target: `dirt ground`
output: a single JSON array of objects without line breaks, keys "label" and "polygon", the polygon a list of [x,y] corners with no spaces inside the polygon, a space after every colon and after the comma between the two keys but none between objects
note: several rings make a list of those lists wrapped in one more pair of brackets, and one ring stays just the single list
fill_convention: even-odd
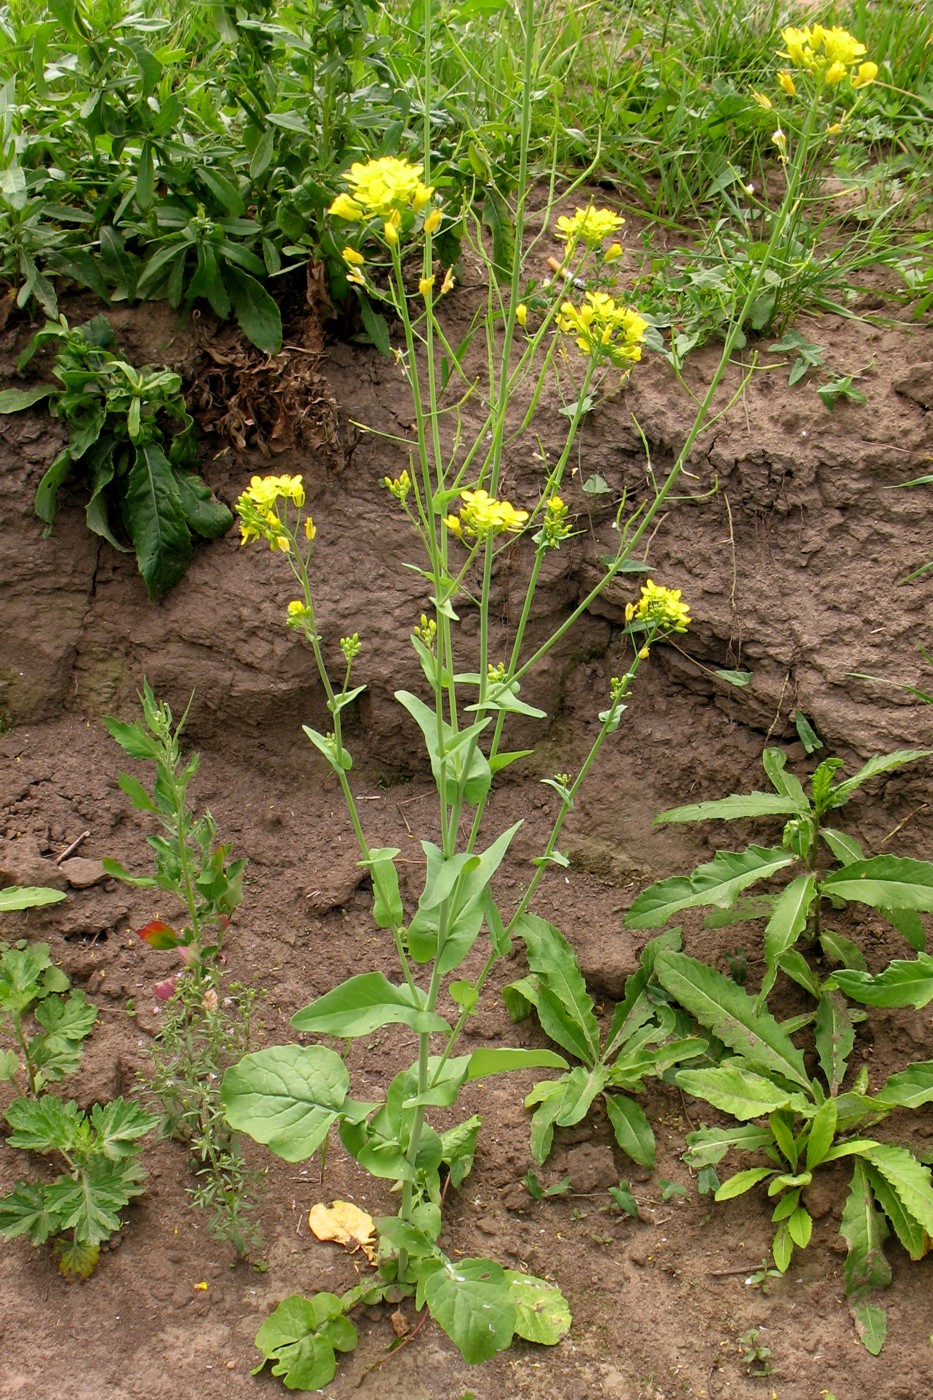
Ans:
[{"label": "dirt ground", "polygon": [[[677,646],[659,646],[639,676],[636,698],[567,827],[571,868],[548,875],[536,906],[574,941],[591,989],[608,1013],[646,938],[622,928],[624,912],[649,879],[685,871],[714,849],[778,837],[770,824],[652,828],[652,815],[666,806],[761,786],[759,756],[766,743],[783,746],[799,773],[811,768],[792,721],[799,710],[850,769],[874,753],[931,743],[933,712],[897,686],[931,686],[916,645],[931,645],[933,574],[901,582],[932,555],[929,489],[893,489],[928,470],[933,443],[933,330],[826,317],[799,324],[838,373],[857,373],[868,403],[824,408],[810,381],[788,388],[788,365],[761,345],[758,367],[734,405],[700,439],[683,492],[654,531],[646,556],[658,581],[683,590],[695,623]],[[80,856],[145,869],[147,825],[116,784],[125,761],[100,724],[104,713],[132,718],[143,675],[178,714],[195,690],[187,738],[203,760],[194,791],[248,865],[245,899],[227,939],[231,976],[264,990],[259,1045],[290,1040],[289,1016],[353,972],[393,964],[372,919],[340,793],[299,728],[325,719],[308,652],[282,624],[290,578],[265,548],[240,549],[236,533],[198,548],[186,579],[158,606],[149,602],[133,561],[86,532],[80,493],[68,491],[49,540],[31,511],[35,486],[60,445],[60,430],[39,410],[0,420],[0,712],[0,883],[65,884],[54,859],[85,830]],[[360,1320],[361,1346],[339,1371],[330,1394],[456,1400],[774,1400],[922,1400],[932,1392],[933,1259],[914,1264],[893,1244],[886,1349],[874,1359],[857,1342],[844,1297],[838,1226],[846,1180],[831,1173],[811,1245],[767,1291],[749,1282],[769,1251],[769,1205],[755,1194],[714,1207],[681,1160],[684,1133],[711,1117],[663,1084],[644,1098],[658,1137],[657,1170],[632,1169],[599,1114],[560,1135],[541,1182],[571,1177],[572,1193],[535,1203],[521,1181],[531,1165],[524,1097],[536,1075],[470,1085],[462,1106],[484,1116],[474,1171],[447,1208],[444,1247],[548,1275],[569,1297],[574,1327],[555,1350],[519,1344],[481,1368],[468,1368],[433,1323],[391,1356],[389,1319],[376,1311]],[[418,897],[418,839],[431,835],[435,798],[418,737],[391,694],[420,684],[407,636],[425,603],[408,536],[379,481],[406,464],[403,450],[353,424],[405,437],[410,417],[399,369],[362,345],[322,344],[316,324],[295,320],[291,344],[273,366],[196,322],[179,329],[164,309],[115,310],[111,319],[132,359],[180,366],[206,422],[204,475],[230,505],[252,471],[303,472],[317,527],[318,609],[327,647],[358,630],[367,691],[349,725],[354,783],[373,843],[412,847],[404,894]],[[307,1210],[317,1200],[349,1199],[374,1213],[393,1209],[387,1195],[333,1144],[322,1183],[317,1162],[291,1168],[250,1147],[270,1186],[261,1210],[266,1271],[239,1264],[185,1201],[191,1175],[181,1146],[147,1146],[148,1183],[89,1283],[65,1284],[48,1254],[17,1239],[0,1247],[4,1395],[22,1400],[274,1396],[278,1381],[250,1376],[257,1326],[288,1293],[350,1287],[358,1262],[308,1233]],[[101,1011],[79,1077],[66,1088],[84,1104],[132,1091],[160,1019],[152,988],[167,967],[133,932],[159,912],[145,892],[109,882],[71,889],[60,907],[5,917],[6,937],[39,936]],[[567,500],[582,532],[549,560],[535,625],[541,635],[592,586],[623,489],[633,505],[647,497],[643,433],[660,476],[691,422],[690,399],[657,356],[586,420]],[[497,891],[504,906],[526,881],[558,799],[539,779],[579,764],[623,655],[622,618],[634,586],[620,582],[522,693],[551,716],[534,734],[535,756],[511,769],[491,808],[490,831],[525,818]],[[930,763],[920,763],[871,783],[846,812],[867,848],[931,858]],[[929,1014],[873,1011],[857,1043],[873,1079],[932,1054]],[[497,988],[523,971],[518,950],[503,964],[470,1029],[475,1044],[545,1044],[533,1024],[511,1027]],[[756,927],[706,931],[697,919],[684,925],[685,948],[727,969],[727,955],[744,952],[752,984],[764,966]],[[506,467],[509,499],[524,500],[564,422],[550,402],[537,425],[542,440],[517,439]],[[409,1047],[393,1037],[352,1051],[355,1096],[375,1098]],[[495,606],[505,628],[519,605],[527,558],[519,543],[497,571]],[[904,951],[866,913],[857,930],[873,968]],[[29,329],[11,324],[0,342],[0,370],[9,382]],[[619,1215],[606,1191],[621,1180],[632,1183],[640,1216]],[[20,1156],[0,1139],[0,1192],[23,1171]],[[470,273],[449,302],[453,333],[471,310]],[[933,1136],[933,1112],[921,1110],[905,1126],[916,1145]],[[693,389],[713,372],[713,350],[687,367]],[[720,667],[752,672],[742,690],[715,676]],[[603,497],[581,489],[595,472],[610,486]]]}]

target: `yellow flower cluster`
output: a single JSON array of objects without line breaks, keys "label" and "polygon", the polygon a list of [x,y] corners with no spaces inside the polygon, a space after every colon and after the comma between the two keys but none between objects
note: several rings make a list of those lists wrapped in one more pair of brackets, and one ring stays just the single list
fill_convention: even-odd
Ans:
[{"label": "yellow flower cluster", "polygon": [[393,497],[400,501],[404,501],[410,492],[412,484],[411,479],[407,470],[403,470],[398,478],[384,477],[383,484]]},{"label": "yellow flower cluster", "polygon": [[637,603],[627,605],[625,612],[626,622],[639,621],[655,631],[675,632],[684,633],[691,622],[688,605],[682,601],[681,590],[673,590],[657,585],[650,578],[641,590],[641,597]]},{"label": "yellow flower cluster", "polygon": [[[606,239],[616,234],[624,226],[625,219],[605,208],[597,209],[591,205],[586,210],[577,207],[572,217],[562,216],[558,218],[555,236],[567,242],[570,248],[582,241],[588,249],[595,249]],[[613,255],[618,256],[614,251],[620,245],[613,245]]]},{"label": "yellow flower cluster", "polygon": [[[249,486],[236,502],[236,511],[240,518],[241,544],[246,544],[253,539],[266,538],[271,548],[288,552],[292,546],[285,526],[276,509],[277,502],[282,498],[300,507],[304,505],[305,495],[302,476],[275,476],[261,477],[257,475],[251,478]],[[309,541],[314,539],[315,529],[310,514],[305,521],[305,532]]]},{"label": "yellow flower cluster", "polygon": [[541,531],[535,537],[535,542],[550,548],[558,548],[561,542],[572,534],[572,528],[568,521],[568,508],[560,496],[554,495],[547,500],[544,519]]},{"label": "yellow flower cluster", "polygon": [[[867,51],[865,45],[840,26],[828,28],[818,24],[802,28],[788,27],[781,32],[787,55],[794,67],[806,71],[829,85],[836,85],[849,76],[853,89],[865,86],[875,81],[879,67],[871,61],[858,63]],[[789,95],[794,95],[793,81],[789,74],[778,79]]]},{"label": "yellow flower cluster", "polygon": [[447,528],[460,539],[471,540],[506,533],[515,533],[521,530],[528,518],[528,512],[515,509],[509,502],[493,499],[483,488],[473,491],[462,491],[460,499],[464,503],[459,515],[448,515],[445,521]]},{"label": "yellow flower cluster", "polygon": [[350,221],[379,217],[388,221],[397,231],[397,221],[392,217],[410,209],[417,212],[424,208],[433,193],[433,187],[425,186],[420,178],[424,167],[396,157],[387,156],[364,163],[354,162],[346,178],[352,192],[339,194],[328,210],[335,217]]},{"label": "yellow flower cluster", "polygon": [[578,348],[586,355],[605,356],[615,364],[634,363],[641,359],[641,344],[649,324],[633,310],[615,301],[608,293],[587,291],[582,304],[578,307],[567,301],[563,303],[557,318],[558,328],[563,332],[574,336]]}]

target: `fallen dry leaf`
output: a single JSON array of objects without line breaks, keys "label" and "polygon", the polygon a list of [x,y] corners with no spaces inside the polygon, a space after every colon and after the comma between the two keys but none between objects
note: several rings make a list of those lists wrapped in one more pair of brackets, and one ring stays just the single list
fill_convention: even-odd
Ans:
[{"label": "fallen dry leaf", "polygon": [[310,1229],[319,1240],[336,1242],[353,1251],[358,1248],[362,1249],[370,1263],[375,1263],[377,1252],[372,1217],[351,1203],[343,1201],[334,1201],[329,1208],[320,1203],[311,1208],[308,1219]]}]

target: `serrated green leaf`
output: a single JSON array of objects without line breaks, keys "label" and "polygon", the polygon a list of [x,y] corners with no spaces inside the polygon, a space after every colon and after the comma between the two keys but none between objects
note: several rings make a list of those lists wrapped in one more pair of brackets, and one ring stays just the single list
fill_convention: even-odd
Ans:
[{"label": "serrated green leaf", "polygon": [[890,1144],[882,1144],[865,1151],[864,1156],[886,1180],[898,1196],[904,1207],[915,1220],[919,1222],[928,1235],[933,1236],[933,1191],[930,1168],[919,1162],[908,1149]]},{"label": "serrated green leaf", "polygon": [[54,1210],[50,1210],[43,1186],[36,1182],[19,1181],[13,1190],[0,1198],[0,1235],[10,1238],[28,1235],[32,1245],[42,1245],[61,1228],[59,1217]]},{"label": "serrated green leaf", "polygon": [[56,392],[53,385],[38,385],[26,390],[14,388],[0,391],[0,415],[15,413],[26,409],[45,398]]},{"label": "serrated green leaf", "polygon": [[920,1260],[929,1249],[929,1237],[922,1224],[912,1215],[890,1183],[870,1161],[865,1163],[868,1180],[878,1205],[893,1228],[900,1242],[913,1260]]},{"label": "serrated green leaf", "polygon": [[[339,1298],[330,1293],[318,1293],[311,1300],[294,1294],[281,1302],[261,1326],[255,1337],[255,1346],[265,1358],[254,1374],[272,1360],[272,1373],[283,1378],[285,1389],[316,1392],[329,1384],[336,1371],[335,1350],[348,1351],[355,1347],[358,1335],[355,1328],[343,1314]],[[342,1322],[343,1327],[335,1332],[332,1323]]]},{"label": "serrated green leaf", "polygon": [[505,1270],[505,1276],[509,1289],[509,1297],[515,1312],[514,1329],[515,1335],[539,1345],[556,1345],[569,1329],[572,1319],[567,1301],[557,1286],[539,1278],[513,1270]]},{"label": "serrated green leaf", "polygon": [[716,1068],[680,1071],[677,1076],[678,1087],[743,1121],[761,1117],[780,1109],[790,1109],[796,1112],[804,1112],[808,1102],[798,1093],[792,1093],[763,1076],[730,1061]]},{"label": "serrated green leaf", "polygon": [[311,1156],[324,1141],[331,1126],[337,1120],[349,1090],[349,1074],[341,1058],[331,1050],[318,1046],[304,1047],[293,1045],[274,1047],[247,1055],[224,1074],[220,1092],[227,1119],[231,1126],[267,1146],[285,1161],[296,1162]]},{"label": "serrated green leaf", "polygon": [[100,1245],[82,1242],[72,1239],[63,1239],[56,1242],[55,1251],[60,1274],[69,1281],[76,1280],[85,1281],[93,1275],[99,1261]]},{"label": "serrated green leaf", "polygon": [[881,973],[873,974],[850,970],[838,970],[833,973],[833,980],[845,995],[863,1004],[890,1007],[912,1007],[919,1010],[933,1000],[933,957],[920,952],[915,960],[893,960]]},{"label": "serrated green leaf", "polygon": [[684,909],[707,904],[730,908],[739,893],[755,881],[768,878],[794,861],[795,857],[782,848],[762,848],[752,845],[742,852],[717,852],[712,861],[700,866],[688,877],[676,877],[657,883],[637,897],[625,919],[626,926],[636,928],[658,927],[669,921],[674,915]]},{"label": "serrated green leaf", "polygon": [[933,911],[933,863],[892,856],[880,856],[852,863],[826,877],[822,885],[824,893],[833,897],[865,903],[877,909]]},{"label": "serrated green leaf", "polygon": [[302,1032],[346,1038],[359,1037],[389,1024],[404,1024],[419,1034],[450,1033],[451,1028],[442,1017],[425,1009],[423,992],[392,983],[380,972],[370,972],[353,977],[295,1014],[290,1021],[293,1027]]},{"label": "serrated green leaf", "polygon": [[730,1150],[760,1151],[772,1144],[772,1136],[768,1129],[750,1125],[731,1125],[726,1128],[701,1129],[690,1133],[686,1136],[687,1150],[684,1159],[690,1166],[698,1169],[718,1165]]},{"label": "serrated green leaf", "polygon": [[132,1198],[144,1190],[143,1184],[135,1170],[128,1170],[125,1162],[118,1163],[95,1157],[90,1159],[74,1179],[61,1177],[47,1187],[45,1192],[48,1209],[61,1220],[61,1229],[74,1230],[76,1242],[93,1245],[102,1243],[120,1230],[121,1225],[120,1212]]},{"label": "serrated green leaf", "polygon": [[588,992],[573,950],[560,931],[552,924],[534,915],[526,915],[517,921],[513,931],[525,942],[529,966],[556,999],[578,1036],[582,1038],[586,1052],[581,1058],[592,1065],[599,1059],[600,1047],[599,1027],[594,1012],[594,1004]]},{"label": "serrated green leaf", "polygon": [[767,748],[762,752],[762,762],[765,772],[776,792],[785,797],[793,799],[797,804],[801,813],[805,812],[809,806],[803,787],[793,774],[786,771],[787,756],[781,749]]},{"label": "serrated green leaf", "polygon": [[16,1098],[9,1105],[4,1116],[13,1130],[8,1139],[10,1147],[40,1152],[63,1151],[67,1153],[74,1149],[84,1117],[74,1100],[66,1102],[51,1094],[45,1094],[39,1099]]},{"label": "serrated green leaf", "polygon": [[846,833],[840,832],[831,828],[821,827],[820,834],[834,855],[840,862],[843,867],[865,859],[863,850],[857,841]]},{"label": "serrated green leaf", "polygon": [[872,757],[853,777],[838,784],[834,791],[833,807],[842,805],[852,792],[871,778],[881,773],[889,771],[933,754],[933,749],[896,750],[888,754]]},{"label": "serrated green leaf", "polygon": [[899,1106],[914,1109],[933,1101],[933,1060],[911,1064],[904,1070],[890,1076],[874,1095],[875,1099],[891,1107]]},{"label": "serrated green leaf", "polygon": [[892,1272],[882,1249],[888,1232],[884,1217],[875,1207],[865,1166],[861,1160],[855,1160],[849,1195],[843,1208],[840,1231],[848,1246],[848,1252],[845,1265],[845,1295],[856,1304],[861,1303],[869,1293],[876,1288],[889,1286]]},{"label": "serrated green leaf", "polygon": [[754,1000],[732,981],[707,965],[680,953],[663,950],[655,961],[655,975],[665,989],[688,1011],[726,1045],[758,1066],[773,1071],[807,1091],[809,1087],[802,1054],[767,1011],[757,1009]]},{"label": "serrated green leaf", "polygon": [[855,1036],[852,1015],[842,996],[836,992],[828,991],[820,995],[815,1018],[815,1043],[821,1069],[832,1096],[837,1095],[845,1076],[848,1060],[854,1045]]},{"label": "serrated green leaf", "polygon": [[515,1330],[516,1310],[511,1300],[509,1282],[502,1267],[486,1259],[468,1258],[454,1262],[445,1259],[424,1285],[424,1297],[432,1317],[452,1340],[469,1365],[487,1360],[510,1345]]}]

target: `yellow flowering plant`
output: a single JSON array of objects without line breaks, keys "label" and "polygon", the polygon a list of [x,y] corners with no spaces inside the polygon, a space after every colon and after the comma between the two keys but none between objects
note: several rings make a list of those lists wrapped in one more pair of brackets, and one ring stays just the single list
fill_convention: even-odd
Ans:
[{"label": "yellow flowering plant", "polygon": [[[714,407],[719,387],[769,260],[735,317],[714,373],[671,470],[635,511],[618,510],[616,544],[603,573],[548,637],[531,632],[536,596],[547,559],[578,532],[571,467],[579,453],[579,431],[597,383],[621,383],[638,368],[648,341],[649,321],[618,295],[622,216],[590,206],[556,217],[552,199],[543,221],[564,254],[546,294],[526,298],[528,160],[535,49],[533,4],[523,0],[526,34],[514,243],[507,268],[478,226],[473,237],[486,299],[474,318],[478,373],[446,336],[443,299],[454,292],[455,278],[438,260],[435,234],[458,212],[440,202],[429,141],[419,162],[396,156],[352,165],[329,213],[347,247],[343,262],[390,311],[397,338],[394,356],[410,390],[412,431],[402,444],[405,461],[382,478],[388,504],[410,524],[424,594],[410,640],[424,679],[424,695],[400,689],[394,697],[422,737],[437,793],[437,828],[422,839],[424,887],[417,900],[403,896],[396,848],[373,844],[348,779],[353,763],[342,719],[364,689],[355,676],[366,655],[364,637],[329,638],[314,605],[314,538],[298,477],[255,478],[237,503],[244,543],[265,540],[299,583],[284,621],[312,650],[331,720],[331,731],[303,730],[339,783],[373,893],[373,918],[394,951],[398,975],[363,970],[300,1011],[291,1024],[316,1043],[272,1048],[248,1057],[224,1078],[228,1120],[291,1162],[311,1155],[335,1126],[344,1147],[364,1168],[395,1182],[401,1200],[397,1216],[379,1218],[377,1272],[329,1306],[342,1318],[358,1302],[414,1294],[470,1361],[486,1360],[518,1336],[554,1343],[567,1331],[570,1313],[556,1286],[506,1271],[489,1259],[450,1261],[439,1242],[446,1185],[459,1185],[468,1173],[480,1123],[471,1117],[442,1132],[431,1120],[435,1108],[453,1109],[464,1084],[489,1074],[530,1067],[569,1068],[557,1051],[497,1047],[463,1052],[461,1040],[495,966],[530,929],[531,909],[546,871],[570,863],[559,842],[577,795],[632,701],[639,671],[656,646],[690,626],[690,610],[679,590],[648,581],[626,611],[626,668],[608,684],[608,699],[577,772],[545,780],[561,801],[550,832],[518,897],[507,901],[496,880],[521,823],[490,834],[490,797],[499,774],[534,751],[507,745],[509,726],[548,718],[522,695],[522,686],[628,565],[663,510]],[[347,1065],[326,1042],[367,1036],[389,1024],[411,1033],[413,1054],[377,1105],[352,1098]],[[564,442],[535,480],[509,475],[521,441],[537,447],[533,420],[547,382],[567,374],[573,383]],[[510,570],[523,578],[523,598],[506,630],[492,604],[496,565],[507,553]],[[526,1287],[536,1298],[533,1330],[520,1300]],[[311,1123],[302,1112],[310,1094],[320,1109]],[[624,1151],[632,1140],[620,1122],[616,1137]],[[425,90],[431,89],[429,33]],[[461,626],[468,609],[477,626]]]}]

